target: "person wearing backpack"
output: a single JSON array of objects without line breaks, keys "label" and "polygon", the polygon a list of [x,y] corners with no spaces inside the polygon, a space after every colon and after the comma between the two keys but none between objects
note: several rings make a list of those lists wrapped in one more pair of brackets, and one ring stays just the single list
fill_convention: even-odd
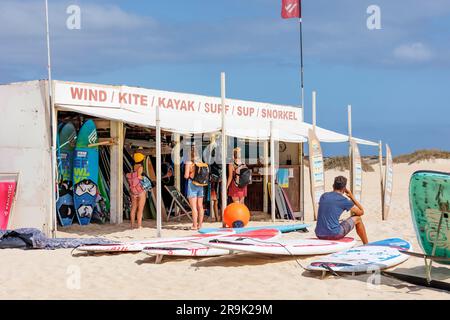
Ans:
[{"label": "person wearing backpack", "polygon": [[136,152],[133,156],[134,162],[133,171],[126,174],[126,177],[130,188],[131,200],[131,210],[130,212],[131,228],[134,228],[135,221],[137,215],[137,227],[142,229],[142,224],[143,212],[145,205],[147,197],[147,193],[150,188],[151,190],[151,183],[149,179],[144,175],[143,170],[143,161],[145,160],[145,156],[141,152]]},{"label": "person wearing backpack", "polygon": [[228,179],[227,184],[228,194],[232,199],[233,202],[244,203],[245,199],[247,195],[247,185],[251,183],[251,170],[242,162],[241,157],[241,148],[237,147],[238,148],[233,149],[233,163],[228,165]]},{"label": "person wearing backpack", "polygon": [[196,152],[195,148],[191,148],[191,155],[190,160],[186,162],[185,167],[184,175],[185,179],[188,179],[187,192],[187,197],[192,209],[192,217],[193,223],[192,230],[199,230],[202,226],[204,215],[203,201],[204,195],[204,187],[208,185],[209,181],[209,168],[207,164],[201,161]]}]

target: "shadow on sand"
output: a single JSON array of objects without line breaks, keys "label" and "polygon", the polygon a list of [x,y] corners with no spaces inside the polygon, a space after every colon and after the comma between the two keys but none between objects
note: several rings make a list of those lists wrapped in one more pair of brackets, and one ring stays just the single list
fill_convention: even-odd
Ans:
[{"label": "shadow on sand", "polygon": [[[84,237],[109,237],[111,234],[113,238],[126,238],[135,239],[135,237],[129,235],[125,236],[121,236],[120,233],[129,232],[131,229],[129,221],[119,224],[91,224],[84,226],[76,224],[66,227],[58,227],[58,232],[65,233],[64,237],[70,236],[71,234]],[[163,222],[163,230],[179,230],[192,231],[190,223],[188,221],[184,222],[185,221],[177,222],[172,221],[168,222]],[[156,220],[144,220],[142,226],[144,231],[149,231],[146,237],[152,237],[156,236]]]},{"label": "shadow on sand", "polygon": [[[377,286],[377,284],[392,287],[396,289],[407,289],[409,294],[416,294],[416,292],[426,289],[441,292],[447,292],[442,290],[437,289],[413,284],[383,275],[378,275],[370,273],[357,273],[353,275],[352,273],[338,273],[339,276],[332,275],[328,271],[323,279],[321,271],[311,271],[305,270],[302,274],[302,276],[310,278],[317,278],[318,280],[325,281],[328,279],[335,279],[339,278],[343,279],[354,280],[366,283],[368,288]],[[410,268],[397,268],[393,270],[388,269],[385,271],[390,271],[394,273],[405,274],[420,277],[425,277],[425,266],[417,266]],[[450,272],[448,268],[444,267],[433,267],[432,276],[432,280],[445,281],[450,279]]]}]

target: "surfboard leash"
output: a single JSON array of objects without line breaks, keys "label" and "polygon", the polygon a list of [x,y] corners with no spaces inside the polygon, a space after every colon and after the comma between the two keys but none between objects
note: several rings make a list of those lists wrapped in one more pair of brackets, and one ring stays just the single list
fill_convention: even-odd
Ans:
[{"label": "surfboard leash", "polygon": [[267,244],[267,243],[271,244],[275,244],[279,245],[285,249],[292,258],[293,256],[296,262],[303,270],[308,271],[299,261],[296,257],[289,249],[284,246],[279,242],[275,241],[267,241],[259,240],[254,238],[246,237],[238,237],[241,239],[246,239],[259,243],[263,243]]}]

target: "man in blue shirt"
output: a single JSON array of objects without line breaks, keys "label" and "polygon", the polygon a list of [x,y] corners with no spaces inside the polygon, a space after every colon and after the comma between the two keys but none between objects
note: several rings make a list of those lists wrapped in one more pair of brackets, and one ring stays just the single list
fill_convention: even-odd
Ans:
[{"label": "man in blue shirt", "polygon": [[[356,200],[351,192],[346,187],[347,179],[341,175],[335,178],[333,186],[333,191],[325,193],[320,197],[319,205],[316,229],[315,230],[316,235],[319,239],[334,240],[338,240],[344,238],[352,229],[356,227],[356,232],[364,244],[368,243],[366,231],[363,223],[361,217],[364,213],[364,210],[360,203]],[[339,222],[340,217],[344,211],[350,211],[352,216],[344,221]]]}]

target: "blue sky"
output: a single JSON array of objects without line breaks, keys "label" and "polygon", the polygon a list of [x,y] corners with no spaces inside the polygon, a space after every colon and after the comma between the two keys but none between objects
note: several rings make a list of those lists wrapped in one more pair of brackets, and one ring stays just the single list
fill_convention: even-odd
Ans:
[{"label": "blue sky", "polygon": [[[221,70],[227,73],[227,96],[235,98],[299,106],[299,43],[298,24],[295,19],[283,20],[280,16],[281,0],[214,0],[130,1],[96,0],[83,1],[49,0],[53,67],[53,78],[64,80],[133,85],[151,88],[219,96]],[[318,90],[317,122],[319,126],[345,133],[347,129],[347,104],[353,107],[353,131],[355,136],[389,143],[395,155],[423,148],[450,149],[450,0],[421,1],[415,0],[303,0],[305,70],[305,120],[311,122],[311,90]],[[0,83],[47,78],[44,12],[44,0],[1,0],[0,8]],[[66,7],[75,3],[81,7],[81,30],[66,29]],[[374,4],[381,8],[381,30],[369,30],[366,25],[367,7]],[[346,153],[347,145],[325,144],[325,154]],[[377,153],[373,148],[362,148],[363,153]]]}]

